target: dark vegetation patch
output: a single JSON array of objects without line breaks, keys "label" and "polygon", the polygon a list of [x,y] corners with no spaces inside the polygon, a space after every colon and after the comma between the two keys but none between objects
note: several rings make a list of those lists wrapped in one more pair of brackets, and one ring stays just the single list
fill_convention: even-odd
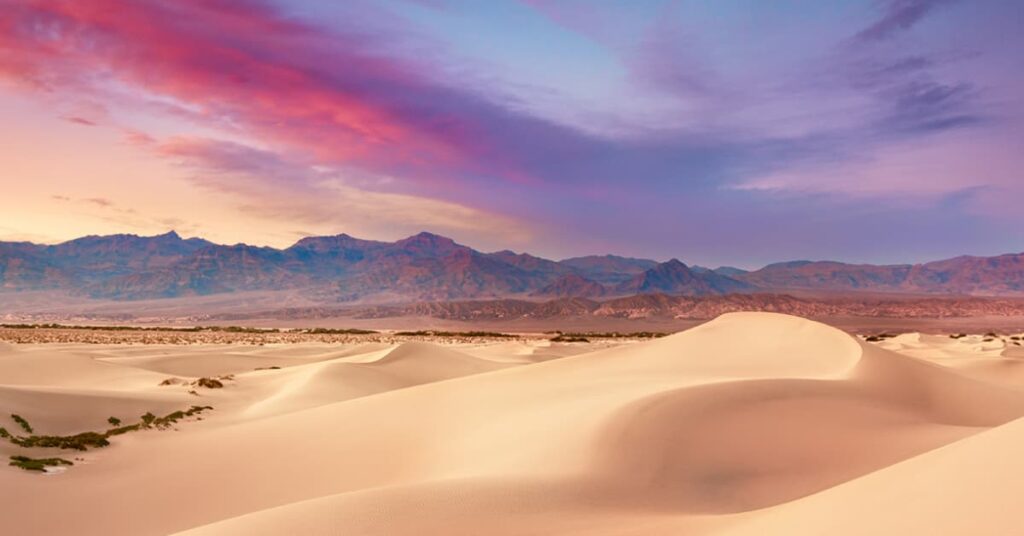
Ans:
[{"label": "dark vegetation patch", "polygon": [[551,338],[550,341],[555,342],[571,343],[574,342],[584,343],[588,343],[591,341],[585,337],[567,334],[561,334]]},{"label": "dark vegetation patch", "polygon": [[110,444],[105,433],[93,432],[83,432],[78,434],[67,436],[37,435],[10,438],[11,443],[24,448],[56,448],[68,450],[77,450],[84,451],[90,448],[102,448]]},{"label": "dark vegetation patch", "polygon": [[377,334],[380,332],[373,330],[350,328],[309,328],[307,329],[300,330],[301,333],[317,335],[366,335]]},{"label": "dark vegetation patch", "polygon": [[10,460],[9,465],[17,467],[29,471],[45,472],[47,467],[66,466],[70,466],[75,465],[71,461],[61,458],[33,458],[18,455],[16,456],[10,456]]},{"label": "dark vegetation patch", "polygon": [[417,331],[401,331],[394,334],[397,336],[417,336],[440,337],[477,337],[500,338],[519,338],[518,335],[497,332],[479,331],[454,332],[450,331],[425,330]]},{"label": "dark vegetation patch", "polygon": [[[166,429],[183,419],[195,416],[214,408],[210,406],[198,406],[194,405],[187,410],[178,410],[164,416],[159,417],[150,412],[140,417],[140,422],[121,426],[121,420],[114,417],[109,418],[108,422],[116,427],[101,432],[89,431],[67,436],[45,435],[37,435],[19,436],[9,433],[6,429],[0,428],[0,437],[19,447],[26,448],[52,448],[85,451],[91,448],[102,448],[110,445],[109,438],[127,433],[151,428]],[[44,470],[45,466],[54,464],[43,463],[57,458],[37,460],[22,456],[11,458],[25,459],[16,464],[12,461],[11,465],[17,465],[27,470]]]},{"label": "dark vegetation patch", "polygon": [[24,418],[19,415],[15,414],[11,414],[11,418],[26,432],[30,434],[34,432],[30,424]]},{"label": "dark vegetation patch", "polygon": [[896,334],[888,333],[881,333],[879,334],[871,335],[865,338],[866,342],[879,342],[889,338],[893,338],[897,336]]},{"label": "dark vegetation patch", "polygon": [[253,370],[259,371],[264,370],[279,370],[283,367],[277,366],[270,366],[268,367],[258,367]]},{"label": "dark vegetation patch", "polygon": [[135,326],[67,325],[52,323],[41,323],[39,324],[0,324],[0,328],[13,329],[56,329],[79,330],[109,331],[174,332],[215,332],[238,333],[280,333],[281,330],[274,328],[255,328],[236,326],[208,326],[174,327]]},{"label": "dark vegetation patch", "polygon": [[[166,429],[182,419],[195,416],[207,410],[213,410],[212,406],[193,406],[189,409],[184,411],[178,410],[162,417],[154,417],[145,422],[148,427],[155,427],[161,429]],[[152,415],[150,412],[146,415]]]},{"label": "dark vegetation patch", "polygon": [[199,387],[211,389],[217,389],[225,387],[223,383],[220,379],[203,377],[191,383],[193,385]]},{"label": "dark vegetation patch", "polygon": [[556,331],[557,336],[572,337],[581,337],[591,339],[627,339],[660,338],[668,335],[670,333],[641,331],[642,332],[566,332]]},{"label": "dark vegetation patch", "polygon": [[130,432],[137,431],[144,427],[140,422],[135,424],[115,427],[106,431],[106,436],[111,437],[124,434]]},{"label": "dark vegetation patch", "polygon": [[956,334],[951,334],[948,336],[952,339],[959,339],[963,338],[967,336],[967,334],[963,333],[958,333]]}]

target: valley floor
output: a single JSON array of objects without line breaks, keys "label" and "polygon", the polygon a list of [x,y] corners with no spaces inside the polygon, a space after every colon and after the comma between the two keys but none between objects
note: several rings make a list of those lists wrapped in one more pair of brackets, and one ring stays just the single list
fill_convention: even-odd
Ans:
[{"label": "valley floor", "polygon": [[[418,340],[390,339],[249,344],[88,344],[75,340],[46,344],[0,344],[0,423],[14,439],[0,439],[1,455],[68,459],[44,472],[0,466],[0,517],[10,534],[467,534],[705,534],[709,535],[814,534],[1010,534],[1019,528],[1018,506],[1024,487],[1024,351],[1019,336],[901,334],[872,342],[814,321],[772,313],[732,313],[674,335],[647,340],[558,343],[543,338]],[[84,451],[18,446],[28,436],[71,436],[97,430],[112,444]],[[141,416],[169,416],[196,406],[214,408],[150,425]],[[139,429],[110,435],[115,420]]]}]

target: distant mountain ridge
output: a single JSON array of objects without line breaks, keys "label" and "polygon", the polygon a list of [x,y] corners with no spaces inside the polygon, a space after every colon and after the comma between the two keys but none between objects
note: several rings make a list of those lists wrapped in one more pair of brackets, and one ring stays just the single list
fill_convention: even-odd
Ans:
[{"label": "distant mountain ridge", "polygon": [[363,240],[345,234],[304,238],[285,249],[244,245],[221,245],[197,238],[185,239],[173,232],[155,236],[118,235],[85,237],[54,245],[41,245],[24,242],[0,242],[0,289],[7,291],[58,290],[94,298],[126,300],[183,297],[249,291],[294,289],[320,302],[396,302],[524,297],[549,298],[605,298],[660,294],[691,297],[783,291],[870,292],[1004,296],[1024,295],[1024,254],[1010,254],[993,257],[961,257],[914,265],[884,265],[850,264],[827,261],[796,261],[774,264],[749,272],[728,266],[712,269],[687,265],[675,258],[665,262],[609,255],[579,257],[557,261],[510,251],[483,253],[427,231],[395,242]]}]

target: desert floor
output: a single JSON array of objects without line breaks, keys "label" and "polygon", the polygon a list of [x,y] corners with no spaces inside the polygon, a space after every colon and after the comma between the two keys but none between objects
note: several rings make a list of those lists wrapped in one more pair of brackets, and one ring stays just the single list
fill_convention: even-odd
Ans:
[{"label": "desert floor", "polygon": [[[1018,534],[1024,466],[1024,341],[1010,336],[905,334],[871,342],[814,321],[767,313],[735,313],[665,338],[634,342],[554,343],[540,337],[509,341],[392,341],[247,345],[229,344],[0,344],[0,425],[17,439],[31,436],[9,414],[23,416],[36,436],[108,431],[111,416],[130,426],[148,412],[159,418],[197,405],[214,408],[109,437],[109,446],[84,451],[20,446],[0,438],[0,456],[61,457],[73,462],[38,472],[0,465],[0,516],[6,534],[388,534],[713,534],[717,535]],[[201,377],[217,381],[221,389],[195,385]]]}]

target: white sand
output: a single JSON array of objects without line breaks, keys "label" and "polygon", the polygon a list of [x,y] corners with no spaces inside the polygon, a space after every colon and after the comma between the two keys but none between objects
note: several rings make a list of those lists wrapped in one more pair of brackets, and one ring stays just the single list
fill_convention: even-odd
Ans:
[{"label": "white sand", "polygon": [[[181,423],[177,432],[147,431],[115,438],[113,446],[84,454],[85,461],[53,477],[0,468],[0,507],[6,528],[18,534],[411,534],[1012,534],[1019,524],[1013,514],[1024,481],[1018,455],[1024,443],[1024,376],[997,373],[1020,359],[991,343],[908,335],[873,346],[819,323],[782,315],[740,312],[670,337],[587,352],[585,346],[506,342],[484,346],[408,343],[394,347],[269,347],[265,348],[29,346],[0,348],[0,414],[20,413],[45,433],[101,428],[107,415],[127,417],[209,403],[217,409],[201,422]],[[225,388],[187,395],[188,386],[158,387],[165,377],[193,378],[233,373]],[[17,452],[4,443],[0,454]]]}]

